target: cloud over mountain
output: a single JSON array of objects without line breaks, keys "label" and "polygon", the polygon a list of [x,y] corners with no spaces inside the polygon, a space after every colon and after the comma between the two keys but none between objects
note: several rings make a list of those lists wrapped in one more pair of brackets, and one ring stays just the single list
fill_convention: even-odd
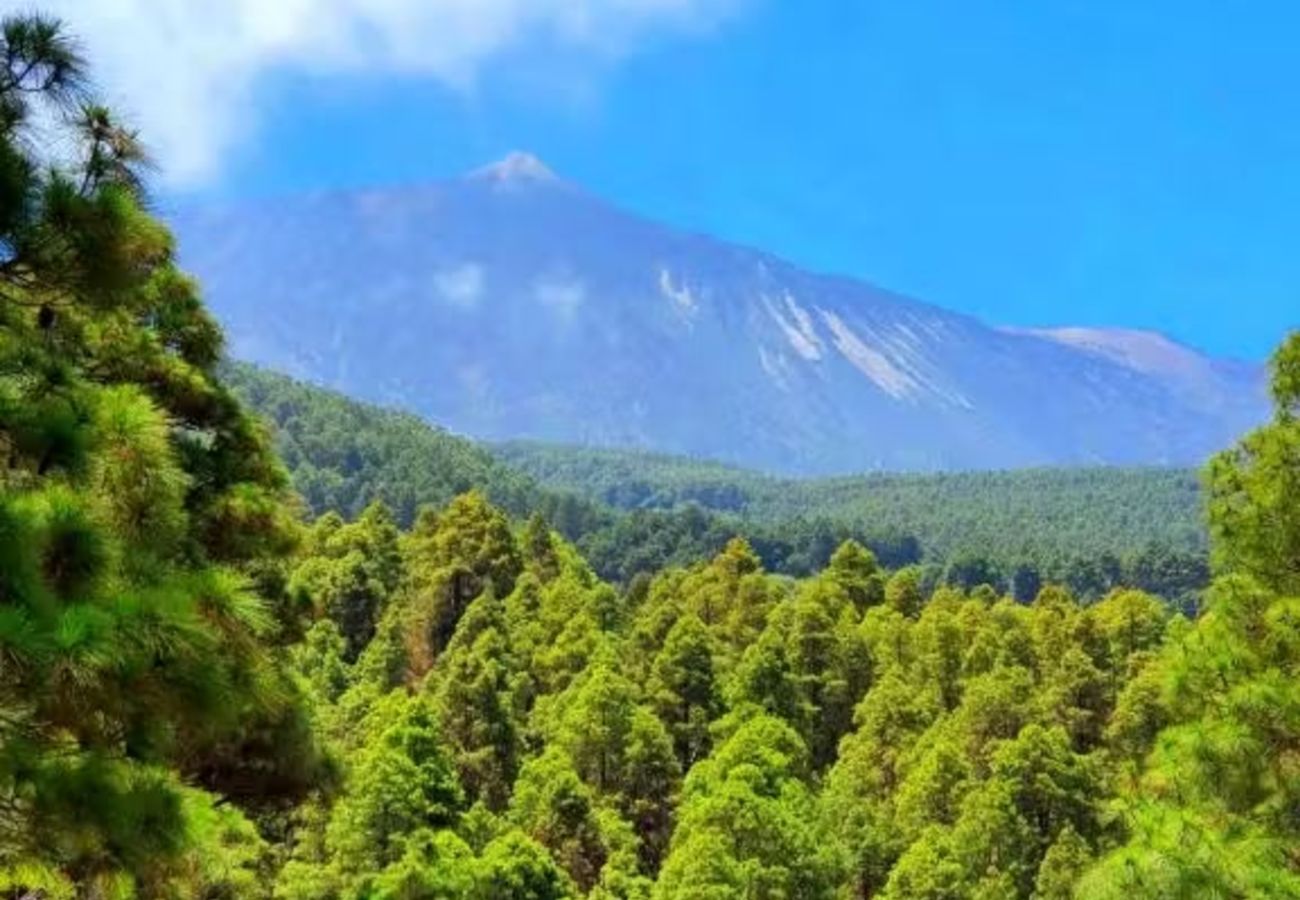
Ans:
[{"label": "cloud over mountain", "polygon": [[129,113],[156,151],[166,179],[173,184],[196,184],[214,175],[230,151],[258,128],[257,86],[270,74],[281,71],[311,75],[365,74],[426,77],[458,90],[470,89],[484,67],[514,51],[590,56],[593,61],[617,60],[655,33],[686,33],[707,29],[732,12],[743,0],[218,0],[47,0],[41,7],[65,19],[75,34],[81,35],[110,102]]}]

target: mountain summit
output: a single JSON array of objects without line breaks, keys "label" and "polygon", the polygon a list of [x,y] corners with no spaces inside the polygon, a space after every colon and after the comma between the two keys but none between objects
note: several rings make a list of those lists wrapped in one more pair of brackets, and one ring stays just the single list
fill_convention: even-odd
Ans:
[{"label": "mountain summit", "polygon": [[1185,464],[1198,462],[1264,416],[1263,376],[1258,367],[1212,359],[1153,334],[1102,329],[1021,330],[1000,328],[851,279],[813,274],[760,251],[674,230],[617,209],[559,179],[533,155],[517,153],[460,178],[421,186],[311,195],[188,210],[176,218],[183,262],[201,278],[236,355],[369,400],[408,408],[452,429],[486,439],[528,439],[652,448],[803,475],[876,469],[960,469],[1070,464]]},{"label": "mountain summit", "polygon": [[559,180],[553,171],[537,157],[529,153],[521,151],[513,151],[497,162],[483,167],[472,172],[469,177],[498,183],[511,182],[554,182]]}]

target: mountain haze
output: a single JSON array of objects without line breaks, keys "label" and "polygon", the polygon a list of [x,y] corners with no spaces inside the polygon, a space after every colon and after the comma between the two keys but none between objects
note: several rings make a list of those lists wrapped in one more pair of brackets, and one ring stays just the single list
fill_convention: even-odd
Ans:
[{"label": "mountain haze", "polygon": [[800,475],[877,469],[968,469],[1071,464],[1197,464],[1263,416],[1262,373],[1255,366],[1214,360],[1152,333],[1099,329],[1003,329],[851,279],[810,273],[766,253],[675,230],[614,208],[523,153],[456,179],[412,187],[321,193],[182,210],[175,218],[183,261],[201,280],[238,356],[368,400],[407,408],[456,431],[489,440],[524,439],[654,449]]}]

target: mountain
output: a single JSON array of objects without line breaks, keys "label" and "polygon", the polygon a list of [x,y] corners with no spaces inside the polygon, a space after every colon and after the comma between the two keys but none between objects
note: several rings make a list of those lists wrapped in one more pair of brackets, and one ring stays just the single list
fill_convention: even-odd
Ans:
[{"label": "mountain", "polygon": [[173,216],[183,263],[200,278],[238,356],[379,403],[407,408],[458,432],[489,440],[523,439],[654,449],[797,475],[882,469],[971,469],[1074,464],[1195,464],[1264,416],[1264,392],[1258,367],[1213,360],[1158,335],[1108,330],[1016,330],[997,327],[848,278],[813,274],[764,252],[678,231],[622,211],[556,175],[532,156],[519,155],[453,180],[411,187],[322,193],[185,209]]}]

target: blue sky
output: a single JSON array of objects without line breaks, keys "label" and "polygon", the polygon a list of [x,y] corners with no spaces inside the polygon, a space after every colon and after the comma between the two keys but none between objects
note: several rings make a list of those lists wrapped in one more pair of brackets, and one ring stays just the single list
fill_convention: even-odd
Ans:
[{"label": "blue sky", "polygon": [[[1300,315],[1300,7],[1281,2],[993,0],[822,0],[698,0],[583,1],[594,13],[561,35],[554,22],[497,33],[473,58],[430,67],[412,59],[338,56],[329,66],[270,41],[221,127],[221,152],[165,196],[227,197],[442,178],[522,148],[617,204],[673,224],[762,247],[817,270],[846,273],[999,323],[1116,325],[1155,328],[1214,352],[1261,359]],[[164,134],[172,120],[131,94]],[[112,62],[111,30],[87,41]],[[134,0],[82,0],[118,10]],[[329,0],[317,12],[348,4]]]}]

